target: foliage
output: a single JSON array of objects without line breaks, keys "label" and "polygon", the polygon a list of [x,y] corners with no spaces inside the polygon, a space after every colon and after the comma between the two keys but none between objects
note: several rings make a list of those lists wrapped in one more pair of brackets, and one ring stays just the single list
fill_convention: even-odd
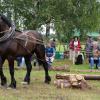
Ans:
[{"label": "foliage", "polygon": [[[53,22],[55,25],[56,32],[58,37],[60,37],[59,39],[64,41],[70,39],[71,36],[72,38],[74,31],[74,29],[76,29],[81,32],[81,37],[85,37],[84,36],[87,32],[88,31],[100,31],[99,29],[100,25],[100,3],[95,0],[0,0],[0,9],[2,13],[6,13],[9,17],[13,16],[14,21],[15,20],[17,27],[22,27],[30,29],[36,29],[40,27],[41,25],[45,24],[49,25],[50,22]],[[47,32],[50,32],[48,31],[50,27],[47,27]],[[62,34],[64,34],[64,38],[63,36]],[[23,24],[20,24],[21,23]]]}]

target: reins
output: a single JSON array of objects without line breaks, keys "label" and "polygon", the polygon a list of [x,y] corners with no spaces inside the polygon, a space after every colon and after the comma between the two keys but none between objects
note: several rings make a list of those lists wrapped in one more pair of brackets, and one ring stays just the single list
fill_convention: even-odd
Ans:
[{"label": "reins", "polygon": [[29,36],[31,35],[25,34],[27,38],[28,39],[26,39],[20,36],[24,36],[22,35],[24,34],[20,34],[19,36],[13,38],[18,39],[28,42],[26,41],[28,41],[32,43],[34,42],[30,39],[28,38],[31,38],[37,41],[34,41],[38,44],[44,45],[44,41],[41,40],[34,37]]},{"label": "reins", "polygon": [[[40,42],[36,41],[37,45],[38,44],[44,45],[43,41],[38,41]],[[24,38],[20,37],[17,37],[15,38],[21,40],[26,41]],[[33,43],[33,41],[28,39],[29,42]],[[38,40],[36,38],[33,39]],[[42,43],[41,44],[41,42],[42,42]]]}]

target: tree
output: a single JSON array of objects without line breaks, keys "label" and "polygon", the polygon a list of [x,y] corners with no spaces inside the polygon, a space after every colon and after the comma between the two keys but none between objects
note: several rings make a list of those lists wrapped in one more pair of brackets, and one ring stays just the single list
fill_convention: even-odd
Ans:
[{"label": "tree", "polygon": [[[41,25],[45,24],[48,26],[52,21],[55,25],[56,33],[57,33],[59,37],[67,39],[67,40],[70,39],[71,35],[72,37],[75,29],[76,29],[81,32],[81,37],[85,37],[84,36],[87,32],[88,31],[100,31],[99,26],[100,28],[100,2],[97,2],[97,0],[1,0],[0,3],[1,4],[0,8],[1,12],[6,13],[10,16],[14,15],[13,16],[14,21],[15,20],[17,27],[21,28],[20,27],[20,25],[22,25],[27,29],[36,29],[40,27]],[[49,33],[49,26],[48,28],[47,26],[47,30]],[[61,34],[64,34],[64,37],[62,37],[63,35]],[[23,24],[20,24],[21,23]]]}]

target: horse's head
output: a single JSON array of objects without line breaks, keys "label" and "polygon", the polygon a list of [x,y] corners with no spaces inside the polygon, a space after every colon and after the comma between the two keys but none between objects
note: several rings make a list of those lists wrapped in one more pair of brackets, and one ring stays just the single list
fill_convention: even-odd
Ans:
[{"label": "horse's head", "polygon": [[6,17],[0,14],[0,32],[4,31],[9,29],[9,26],[7,22]]}]

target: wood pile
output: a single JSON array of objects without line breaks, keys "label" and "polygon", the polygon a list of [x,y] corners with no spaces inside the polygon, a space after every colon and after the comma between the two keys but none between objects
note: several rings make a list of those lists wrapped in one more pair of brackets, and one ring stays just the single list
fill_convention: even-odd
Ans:
[{"label": "wood pile", "polygon": [[77,75],[73,74],[57,74],[56,77],[56,81],[54,81],[54,83],[57,87],[58,88],[68,88],[68,87],[73,88],[77,88],[84,89],[89,88],[91,87],[87,84],[86,80],[85,80],[83,75],[79,75],[75,74]]}]

